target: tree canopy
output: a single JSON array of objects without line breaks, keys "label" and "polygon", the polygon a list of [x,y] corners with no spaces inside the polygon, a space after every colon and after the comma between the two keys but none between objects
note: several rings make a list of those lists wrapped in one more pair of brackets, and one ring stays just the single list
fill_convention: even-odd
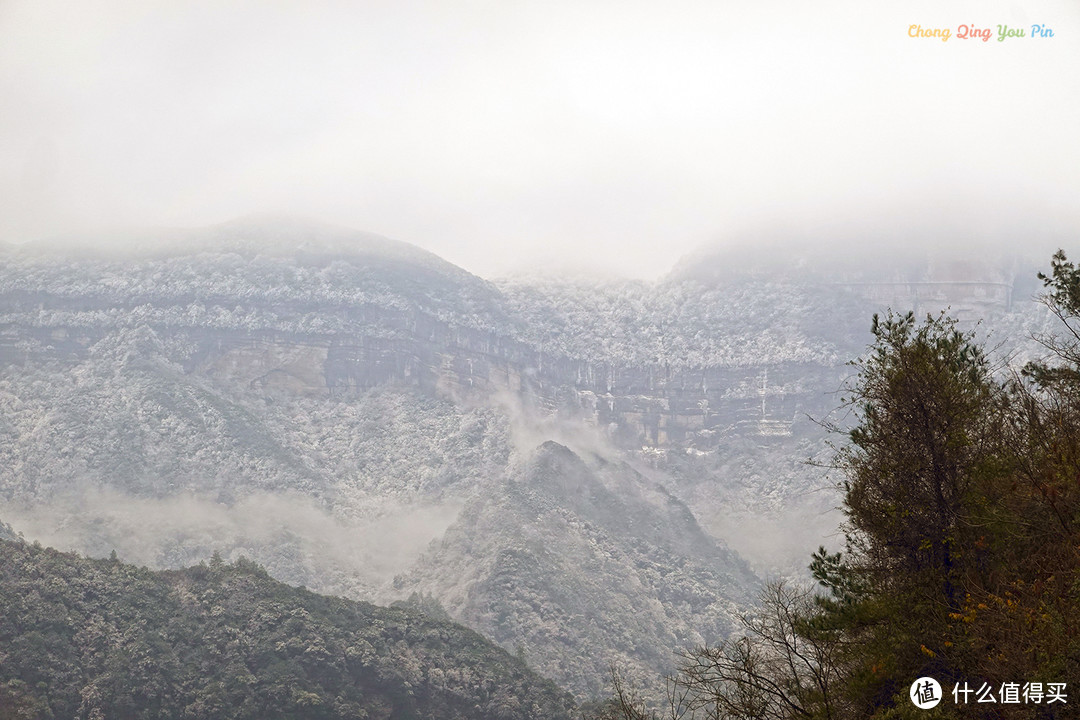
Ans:
[{"label": "tree canopy", "polygon": [[[861,360],[844,402],[856,415],[834,460],[843,496],[845,549],[841,552],[816,551],[810,564],[817,589],[775,583],[767,588],[758,611],[744,617],[742,637],[688,651],[679,670],[672,676],[666,718],[732,719],[978,717],[1038,719],[1074,717],[1069,691],[1080,684],[1080,270],[1059,251],[1045,276],[1043,301],[1060,321],[1059,334],[1040,338],[1050,357],[1017,370],[992,367],[971,332],[963,332],[950,318],[890,314],[872,319],[873,344]],[[616,680],[616,699],[606,708],[607,716],[638,720],[661,717]],[[932,712],[918,709],[908,697],[914,681],[927,676],[938,680],[944,699]]]},{"label": "tree canopy", "polygon": [[217,555],[209,563],[178,571],[154,572],[110,559],[94,560],[17,541],[0,541],[0,718],[18,720],[136,718],[214,719],[233,718],[428,718],[500,720],[571,717],[572,699],[517,659],[470,630],[405,609],[392,609],[320,595],[276,582],[256,563],[242,559],[228,565]]}]

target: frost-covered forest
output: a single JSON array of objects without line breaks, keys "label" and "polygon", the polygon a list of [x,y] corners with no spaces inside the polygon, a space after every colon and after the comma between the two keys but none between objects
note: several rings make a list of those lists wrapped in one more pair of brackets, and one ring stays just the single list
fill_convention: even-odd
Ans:
[{"label": "frost-covered forest", "polygon": [[765,364],[794,363],[834,364],[843,360],[858,341],[849,328],[828,327],[832,316],[851,317],[855,308],[854,298],[810,286],[744,280],[715,289],[693,280],[655,283],[614,279],[602,283],[538,277],[527,281],[504,281],[499,283],[513,315],[522,319],[526,341],[553,354],[622,366],[707,367],[756,367]]},{"label": "frost-covered forest", "polygon": [[[827,429],[849,366],[867,342],[870,304],[820,278],[727,273],[722,280],[675,275],[655,283],[539,277],[484,281],[415,248],[373,236],[302,226],[271,229],[240,224],[177,239],[141,254],[31,247],[3,249],[0,277],[0,517],[31,541],[155,568],[188,568],[218,552],[226,563],[249,557],[278,580],[358,600],[408,602],[476,629],[583,699],[603,691],[609,661],[651,679],[672,666],[673,651],[726,634],[763,576],[804,574],[805,548],[835,539],[837,495],[827,472],[804,461],[823,461]],[[1020,340],[1047,323],[1035,304],[1019,303],[990,317],[977,331],[1001,342],[1000,356],[1031,357],[1038,345]]]}]

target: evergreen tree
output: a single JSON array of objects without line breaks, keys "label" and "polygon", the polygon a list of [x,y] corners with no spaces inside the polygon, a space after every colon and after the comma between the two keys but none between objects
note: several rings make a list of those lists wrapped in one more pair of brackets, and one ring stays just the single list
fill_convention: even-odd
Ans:
[{"label": "evergreen tree", "polygon": [[[1008,718],[1040,720],[1074,717],[1078,697],[1055,703],[1000,703],[1005,687],[1032,683],[1078,693],[1080,676],[1080,270],[1060,252],[1053,257],[1044,302],[1061,323],[1062,334],[1041,339],[1053,356],[1011,376],[996,375],[973,338],[944,316],[917,322],[913,314],[873,317],[873,345],[858,367],[847,401],[857,418],[835,460],[843,479],[846,548],[843,553],[815,552],[810,567],[823,593],[772,585],[759,611],[744,618],[744,637],[690,651],[671,682],[671,701],[663,717],[678,720],[754,718],[788,719]],[[944,688],[944,701],[933,711],[918,710],[907,698],[912,682],[923,676],[935,677]],[[619,687],[607,718],[659,718],[638,703],[626,704],[627,688]],[[951,689],[960,686],[989,693],[996,703],[954,702]]]}]

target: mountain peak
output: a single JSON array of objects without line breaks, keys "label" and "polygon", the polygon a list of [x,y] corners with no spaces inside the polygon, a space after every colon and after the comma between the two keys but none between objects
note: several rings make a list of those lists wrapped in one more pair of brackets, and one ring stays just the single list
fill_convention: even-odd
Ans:
[{"label": "mountain peak", "polygon": [[257,256],[293,257],[304,264],[328,264],[335,260],[363,260],[414,266],[461,279],[474,276],[455,265],[420,247],[372,233],[296,216],[268,213],[258,213],[207,226],[182,228],[145,227],[141,228],[119,228],[67,236],[19,245],[19,251],[32,255],[52,255],[77,257],[129,259],[184,256],[205,253],[233,253],[249,258]]}]

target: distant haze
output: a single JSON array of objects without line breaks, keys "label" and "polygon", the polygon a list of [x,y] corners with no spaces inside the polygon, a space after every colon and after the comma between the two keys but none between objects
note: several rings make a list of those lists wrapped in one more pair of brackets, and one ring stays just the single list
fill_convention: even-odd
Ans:
[{"label": "distant haze", "polygon": [[[673,2],[257,2],[67,2],[3,0],[0,14],[0,242],[14,243],[125,226],[200,226],[261,212],[298,214],[416,244],[486,278],[543,264],[657,278],[694,248],[794,236],[803,244],[850,243],[972,248],[1063,244],[1080,236],[1080,4],[1070,0],[1019,3],[996,0],[906,3],[680,0]],[[995,30],[990,41],[908,37],[911,24],[955,29],[962,24]],[[1035,22],[1052,29],[1054,37],[995,39],[998,24],[1029,30]]]}]

